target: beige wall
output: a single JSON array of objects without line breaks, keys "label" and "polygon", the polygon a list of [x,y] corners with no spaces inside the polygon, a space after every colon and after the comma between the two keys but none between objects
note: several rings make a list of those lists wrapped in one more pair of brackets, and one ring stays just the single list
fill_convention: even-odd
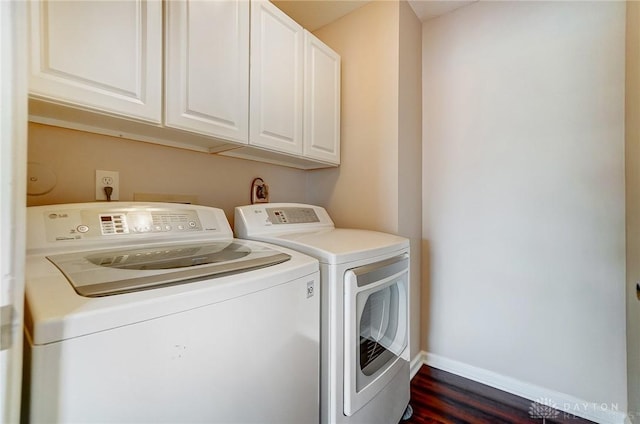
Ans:
[{"label": "beige wall", "polygon": [[400,34],[399,53],[398,124],[398,139],[397,190],[398,194],[397,215],[398,234],[408,237],[411,243],[411,321],[411,351],[412,359],[420,350],[420,324],[421,314],[425,313],[421,307],[421,264],[422,214],[421,154],[422,150],[421,136],[422,130],[422,78],[421,69],[422,45],[421,40],[422,24],[406,1],[401,1],[399,27]]},{"label": "beige wall", "polygon": [[423,100],[424,236],[430,246],[423,259],[430,279],[427,320],[422,322],[427,351],[451,362],[503,377],[534,393],[537,387],[563,396],[626,410],[624,132],[624,50],[625,6],[623,2],[478,2],[425,23],[423,35]]},{"label": "beige wall", "polygon": [[411,357],[417,355],[420,349],[420,296],[421,180],[420,176],[421,158],[421,76],[420,69],[421,47],[421,24],[406,1],[373,1],[337,21],[318,30],[314,33],[342,56],[341,166],[337,169],[313,171],[308,174],[307,181],[310,202],[326,206],[338,226],[369,229],[399,234],[411,239]]},{"label": "beige wall", "polygon": [[633,422],[640,422],[640,303],[636,296],[636,282],[640,282],[640,2],[627,2],[626,85],[626,140],[625,147],[626,169],[626,219],[627,229],[626,233],[627,241],[626,260],[627,282],[627,355],[628,377],[628,396],[630,416]]},{"label": "beige wall", "polygon": [[338,225],[342,227],[371,229],[390,232],[397,232],[398,177],[397,172],[398,146],[398,78],[399,12],[398,3],[394,1],[374,1],[314,33],[342,56],[341,149],[341,166],[337,168],[310,172],[308,176],[310,203],[324,204]]},{"label": "beige wall", "polygon": [[230,158],[89,133],[38,124],[29,123],[29,133],[28,160],[46,165],[57,175],[57,185],[51,192],[38,196],[27,196],[28,206],[35,205],[95,201],[95,169],[118,171],[120,180],[120,201],[133,200],[134,193],[153,193],[197,195],[199,204],[222,208],[233,225],[233,207],[250,203],[250,188],[253,177],[262,177],[269,185],[272,202],[284,201],[305,202],[305,177],[304,171],[256,162]]}]

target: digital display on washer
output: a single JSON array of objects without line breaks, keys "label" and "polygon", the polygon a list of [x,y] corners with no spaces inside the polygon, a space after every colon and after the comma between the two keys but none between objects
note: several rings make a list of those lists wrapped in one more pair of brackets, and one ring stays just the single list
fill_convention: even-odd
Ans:
[{"label": "digital display on washer", "polygon": [[313,208],[291,207],[285,208],[266,208],[267,213],[270,220],[273,224],[286,224],[309,223],[316,223],[320,221],[314,209]]},{"label": "digital display on washer", "polygon": [[129,234],[129,229],[127,223],[126,216],[123,214],[103,214],[99,215],[100,221],[101,231],[103,235],[116,234]]}]

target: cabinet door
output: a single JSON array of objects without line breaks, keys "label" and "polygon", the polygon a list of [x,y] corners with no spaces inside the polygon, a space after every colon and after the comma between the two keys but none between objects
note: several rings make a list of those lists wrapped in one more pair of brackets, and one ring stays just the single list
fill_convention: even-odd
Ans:
[{"label": "cabinet door", "polygon": [[339,164],[340,158],[340,56],[314,36],[308,32],[305,33],[304,114],[304,146],[303,153],[305,157],[326,161]]},{"label": "cabinet door", "polygon": [[29,89],[32,96],[83,108],[87,108],[159,123],[161,119],[162,71],[162,3],[158,1],[131,0],[121,1],[41,1],[30,2],[30,46],[31,52]]},{"label": "cabinet door", "polygon": [[302,27],[266,0],[251,1],[251,23],[250,110],[250,144],[291,154],[302,155],[303,62],[304,44]]},{"label": "cabinet door", "polygon": [[195,1],[181,0],[166,2],[166,74],[165,125],[172,127],[244,143],[248,143],[249,27],[249,2],[228,0],[222,1]]}]

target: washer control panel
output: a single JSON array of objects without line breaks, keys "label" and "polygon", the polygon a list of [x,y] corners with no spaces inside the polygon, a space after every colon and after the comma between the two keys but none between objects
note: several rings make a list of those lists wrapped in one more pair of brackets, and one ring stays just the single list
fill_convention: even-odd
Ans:
[{"label": "washer control panel", "polygon": [[136,233],[157,233],[195,231],[201,231],[202,227],[195,211],[174,211],[170,212],[140,212],[99,214],[101,235],[110,235]]},{"label": "washer control panel", "polygon": [[104,241],[129,238],[160,237],[175,239],[199,237],[234,237],[223,210],[197,205],[187,205],[160,203],[119,202],[115,205],[93,204],[79,204],[44,206],[28,208],[28,217],[30,224],[28,235],[30,245],[35,247],[63,241]]}]

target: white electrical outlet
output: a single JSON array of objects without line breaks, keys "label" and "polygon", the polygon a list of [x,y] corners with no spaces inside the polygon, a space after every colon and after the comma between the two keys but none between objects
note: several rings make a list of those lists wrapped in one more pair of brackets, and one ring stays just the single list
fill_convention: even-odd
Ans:
[{"label": "white electrical outlet", "polygon": [[96,170],[95,187],[95,195],[96,200],[107,200],[107,196],[105,192],[105,187],[111,187],[113,190],[111,194],[111,200],[119,200],[119,171],[114,171]]}]

